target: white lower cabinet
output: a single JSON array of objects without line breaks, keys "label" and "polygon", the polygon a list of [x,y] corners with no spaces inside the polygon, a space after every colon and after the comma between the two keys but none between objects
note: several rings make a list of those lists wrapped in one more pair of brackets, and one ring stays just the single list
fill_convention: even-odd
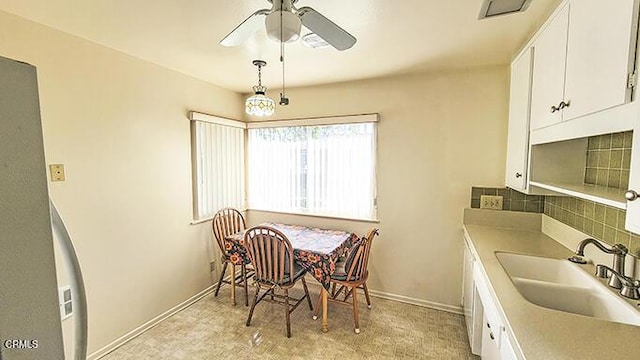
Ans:
[{"label": "white lower cabinet", "polygon": [[[506,323],[500,314],[498,301],[491,294],[487,280],[483,274],[479,261],[474,256],[467,239],[465,239],[464,284],[465,288],[463,302],[469,338],[473,353],[481,356],[482,360],[518,360],[510,335],[505,325]],[[470,290],[471,284],[474,291]]]},{"label": "white lower cabinet", "polygon": [[499,339],[500,333],[491,328],[491,324],[488,319],[485,312],[483,319],[484,327],[482,335],[482,345],[481,358],[484,360],[501,360],[501,353],[498,341]]}]

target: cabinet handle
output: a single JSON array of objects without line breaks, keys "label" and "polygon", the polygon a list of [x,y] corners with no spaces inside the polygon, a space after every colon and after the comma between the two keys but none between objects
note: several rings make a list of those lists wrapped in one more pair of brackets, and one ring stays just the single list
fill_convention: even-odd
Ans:
[{"label": "cabinet handle", "polygon": [[489,322],[486,323],[487,328],[489,328],[490,330],[491,327]]},{"label": "cabinet handle", "polygon": [[492,332],[491,331],[489,335],[491,339],[491,340],[495,340],[495,338]]},{"label": "cabinet handle", "polygon": [[517,173],[516,172],[515,177],[518,178],[522,177],[522,174],[521,173]]},{"label": "cabinet handle", "polygon": [[557,107],[555,106],[551,106],[551,113],[554,113],[570,106],[571,103],[570,100],[566,102],[562,101],[559,103]]},{"label": "cabinet handle", "polygon": [[635,201],[639,196],[637,192],[633,190],[628,190],[625,194],[625,198],[630,201]]}]

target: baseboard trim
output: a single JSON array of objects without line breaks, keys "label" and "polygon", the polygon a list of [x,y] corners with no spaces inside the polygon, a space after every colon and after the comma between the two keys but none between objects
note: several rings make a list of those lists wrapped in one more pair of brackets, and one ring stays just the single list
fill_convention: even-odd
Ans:
[{"label": "baseboard trim", "polygon": [[[462,307],[443,304],[425,300],[404,296],[380,291],[369,289],[369,292],[371,296],[380,298],[419,306],[447,312],[462,315],[463,311]],[[318,289],[321,287],[320,283],[311,279],[307,276],[308,283],[308,287],[317,287]]]},{"label": "baseboard trim", "polygon": [[455,306],[410,297],[384,292],[369,289],[369,295],[385,299],[429,308],[456,314],[463,315],[463,309],[459,306]]},{"label": "baseboard trim", "polygon": [[100,349],[87,356],[87,360],[97,360],[118,348],[166,319],[193,304],[213,292],[217,284],[217,283],[210,286],[188,299],[150,320]]}]

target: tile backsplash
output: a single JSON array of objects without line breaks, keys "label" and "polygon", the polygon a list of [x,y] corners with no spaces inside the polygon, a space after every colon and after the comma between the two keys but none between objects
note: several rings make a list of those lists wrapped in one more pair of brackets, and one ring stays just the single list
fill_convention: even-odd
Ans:
[{"label": "tile backsplash", "polygon": [[628,247],[631,254],[638,257],[640,254],[640,236],[625,230],[625,223],[626,211],[605,205],[586,200],[571,197],[551,196],[545,196],[544,207],[544,213],[549,216],[565,224],[585,233],[610,245],[620,243]]},{"label": "tile backsplash", "polygon": [[473,187],[472,186],[471,201],[471,208],[480,208],[480,199],[481,195],[495,195],[503,197],[503,210],[542,213],[544,210],[544,196],[531,195],[527,195],[508,188]]},{"label": "tile backsplash", "polygon": [[628,247],[631,255],[640,256],[640,236],[625,230],[625,223],[626,211],[590,201],[566,196],[545,196],[527,195],[508,188],[472,187],[471,196],[471,208],[480,208],[480,195],[494,195],[503,196],[503,210],[542,213],[610,245],[621,243]]},{"label": "tile backsplash", "polygon": [[632,140],[633,131],[631,131],[588,137],[587,154],[587,160],[585,170],[585,183],[590,184],[626,189],[628,187]]}]

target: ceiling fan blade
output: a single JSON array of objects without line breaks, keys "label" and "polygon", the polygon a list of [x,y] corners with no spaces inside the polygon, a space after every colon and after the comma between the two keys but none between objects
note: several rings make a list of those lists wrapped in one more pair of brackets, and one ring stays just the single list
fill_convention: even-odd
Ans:
[{"label": "ceiling fan blade", "polygon": [[302,7],[297,10],[297,14],[300,18],[303,25],[312,31],[331,45],[338,50],[342,51],[350,48],[357,42],[356,38],[327,18],[312,8],[308,7]]},{"label": "ceiling fan blade", "polygon": [[229,47],[238,46],[244,42],[260,28],[264,26],[264,17],[271,11],[268,9],[262,9],[255,12],[246,19],[220,41],[221,45]]}]

